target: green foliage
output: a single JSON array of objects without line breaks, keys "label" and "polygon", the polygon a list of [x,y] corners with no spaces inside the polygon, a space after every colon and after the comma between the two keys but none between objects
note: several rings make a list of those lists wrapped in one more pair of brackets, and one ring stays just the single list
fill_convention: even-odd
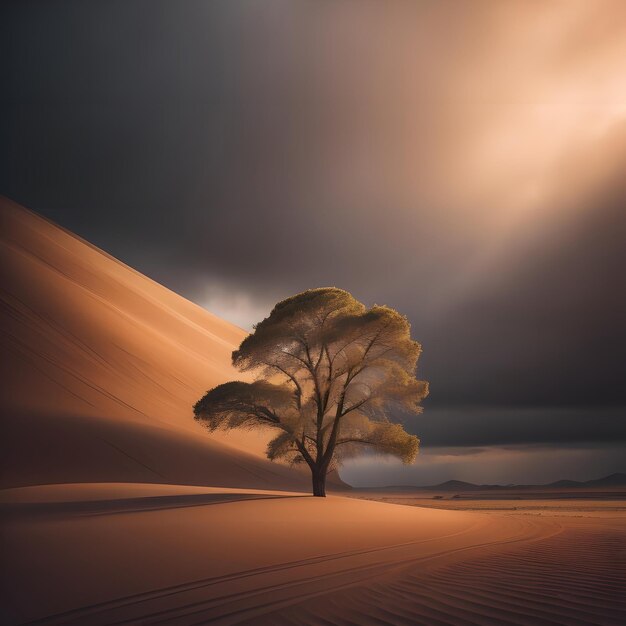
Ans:
[{"label": "green foliage", "polygon": [[345,291],[337,288],[320,288],[306,291],[279,302],[267,318],[260,322],[232,355],[233,364],[242,371],[255,371],[259,379],[254,383],[230,382],[210,390],[194,407],[196,419],[206,424],[209,429],[266,426],[277,429],[278,433],[268,446],[267,452],[269,459],[282,459],[294,463],[307,462],[314,476],[314,485],[337,462],[356,453],[365,446],[379,452],[396,456],[406,463],[414,462],[420,440],[390,420],[395,413],[414,414],[421,412],[420,402],[428,395],[428,384],[414,377],[421,346],[410,338],[410,325],[407,319],[391,308],[377,305],[368,309]]}]

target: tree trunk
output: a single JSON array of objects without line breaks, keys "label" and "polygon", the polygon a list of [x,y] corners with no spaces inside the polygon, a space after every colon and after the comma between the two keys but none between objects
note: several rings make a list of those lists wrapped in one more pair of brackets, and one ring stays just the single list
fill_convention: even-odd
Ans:
[{"label": "tree trunk", "polygon": [[313,495],[317,497],[325,497],[326,471],[314,468],[312,471],[312,479]]}]

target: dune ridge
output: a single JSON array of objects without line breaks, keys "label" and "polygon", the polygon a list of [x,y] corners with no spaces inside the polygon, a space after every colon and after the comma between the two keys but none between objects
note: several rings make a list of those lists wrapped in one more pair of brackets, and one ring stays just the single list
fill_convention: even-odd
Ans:
[{"label": "dune ridge", "polygon": [[245,331],[205,311],[71,233],[4,198],[0,202],[0,319],[1,323],[0,348],[4,352],[0,403],[2,430],[0,486],[6,487],[64,482],[101,482],[122,481],[281,488],[302,488],[306,483],[305,475],[264,459],[264,436],[242,433],[211,436],[193,421],[191,407],[207,388],[241,375],[230,366],[230,354],[245,335]]}]

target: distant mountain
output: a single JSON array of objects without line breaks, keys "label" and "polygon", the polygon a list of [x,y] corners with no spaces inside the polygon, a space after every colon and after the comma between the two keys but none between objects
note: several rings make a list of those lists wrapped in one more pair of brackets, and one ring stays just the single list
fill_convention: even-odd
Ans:
[{"label": "distant mountain", "polygon": [[435,486],[426,487],[429,489],[436,489],[448,491],[466,491],[479,489],[479,486],[467,482],[456,480],[450,480]]},{"label": "distant mountain", "polygon": [[547,487],[571,487],[575,488],[582,487],[603,487],[626,486],[626,473],[615,473],[608,476],[598,479],[591,480],[583,482],[567,480],[561,480],[542,486]]},{"label": "distant mountain", "polygon": [[509,485],[485,484],[479,485],[457,480],[449,480],[436,485],[424,486],[393,486],[385,487],[384,490],[403,491],[423,490],[436,491],[452,491],[456,492],[465,491],[503,490],[537,488],[539,489],[552,488],[581,488],[604,487],[626,487],[626,473],[615,473],[608,476],[601,478],[583,482],[570,480],[561,480],[546,484],[535,485],[529,484],[507,484]]},{"label": "distant mountain", "polygon": [[579,481],[567,480],[560,480],[543,486],[550,487],[563,488],[576,487],[580,487],[586,484]]},{"label": "distant mountain", "polygon": [[615,473],[610,475],[603,478],[588,481],[582,485],[589,486],[626,486],[626,473]]}]

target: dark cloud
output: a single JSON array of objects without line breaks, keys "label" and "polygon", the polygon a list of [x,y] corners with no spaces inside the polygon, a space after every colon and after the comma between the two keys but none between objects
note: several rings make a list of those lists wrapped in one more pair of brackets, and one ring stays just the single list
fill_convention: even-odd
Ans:
[{"label": "dark cloud", "polygon": [[454,381],[441,388],[443,399],[434,402],[452,404],[515,404],[521,406],[585,406],[592,407],[624,405],[624,359],[626,343],[623,321],[626,317],[626,300],[622,286],[626,255],[623,243],[626,233],[624,210],[626,195],[621,182],[611,197],[605,199],[567,233],[554,233],[554,244],[524,251],[524,257],[509,271],[480,285],[441,320],[425,338],[425,369],[432,380],[436,397],[437,381]]},{"label": "dark cloud", "polygon": [[566,478],[583,481],[603,477],[623,470],[623,445],[601,446],[553,446],[533,445],[529,446],[486,447],[481,449],[453,448],[424,448],[415,465],[403,467],[399,462],[379,457],[365,457],[350,462],[342,471],[342,477],[355,487],[368,486],[411,485],[419,486],[432,485],[453,479],[480,484],[543,484]]},{"label": "dark cloud", "polygon": [[467,447],[520,445],[539,444],[549,446],[562,445],[593,445],[599,447],[626,443],[626,422],[622,408],[593,407],[535,407],[527,408],[519,407],[470,406],[458,407],[432,408],[418,417],[404,421],[407,429],[418,434],[425,448],[450,446]]},{"label": "dark cloud", "polygon": [[546,8],[539,21],[525,3],[475,4],[470,10],[448,3],[425,3],[388,12],[368,4],[124,2],[4,2],[1,23],[0,192],[46,215],[186,296],[245,326],[259,319],[277,299],[313,286],[338,285],[368,303],[386,303],[407,313],[424,348],[420,374],[432,383],[421,435],[436,446],[623,440],[624,297],[623,293],[626,138],[616,83],[622,55],[619,20],[608,19],[612,11],[582,5]]}]

